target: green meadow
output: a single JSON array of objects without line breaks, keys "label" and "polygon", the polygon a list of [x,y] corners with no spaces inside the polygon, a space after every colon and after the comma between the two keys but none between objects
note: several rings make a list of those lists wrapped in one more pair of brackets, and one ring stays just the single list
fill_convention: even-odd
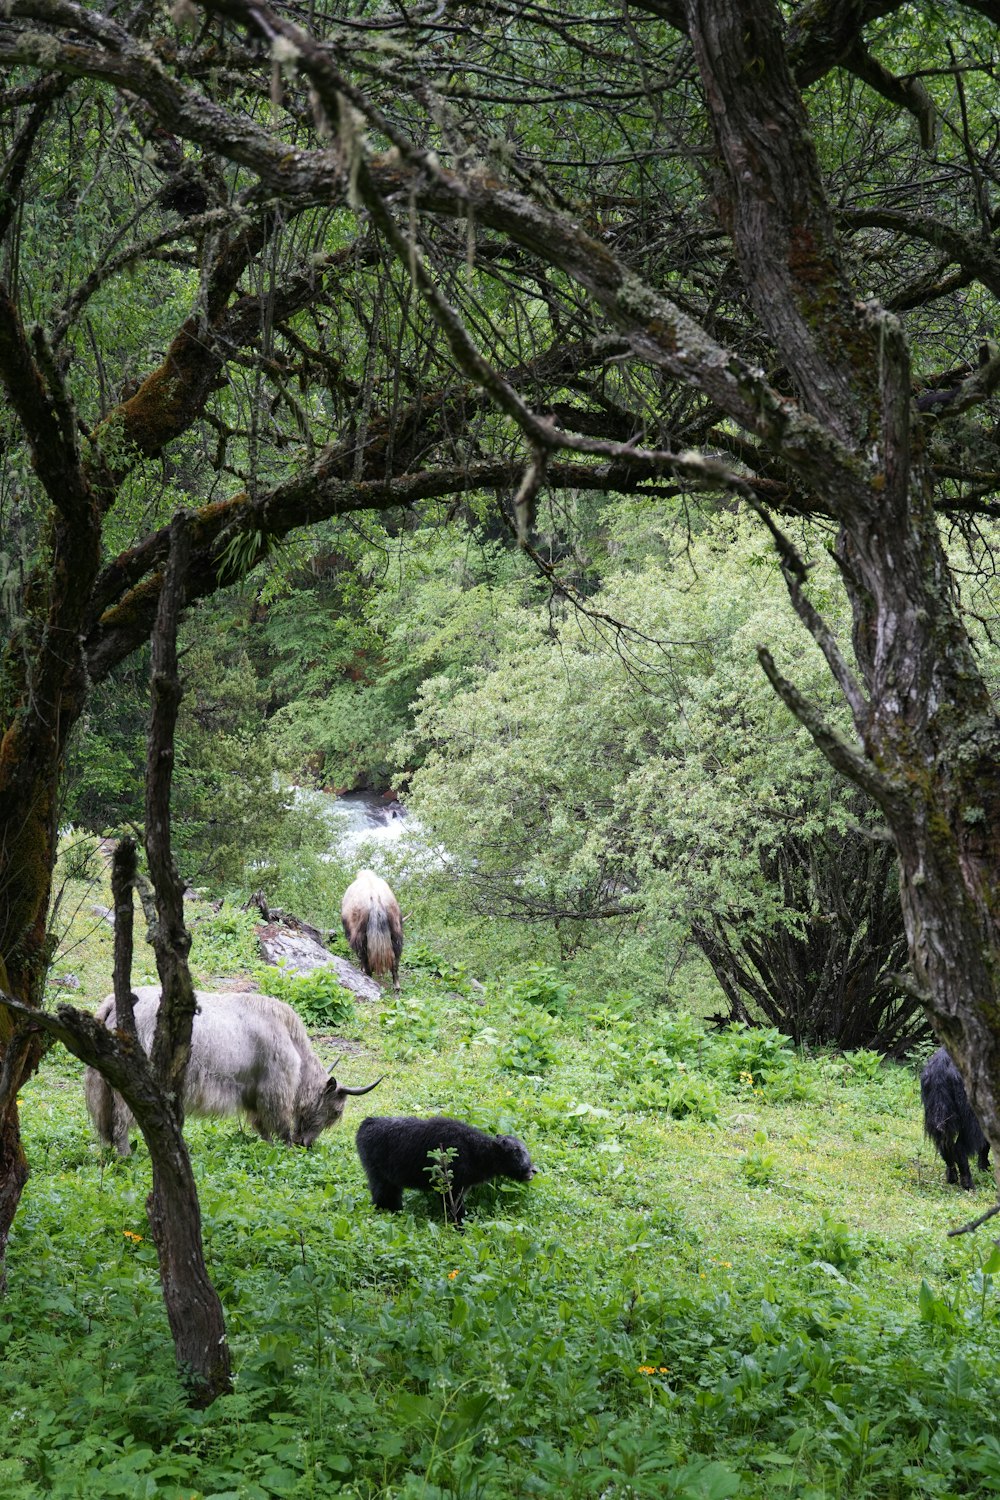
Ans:
[{"label": "green meadow", "polygon": [[[797,1052],[775,1030],[711,1029],[690,1010],[625,994],[586,998],[553,967],[527,964],[480,987],[424,935],[405,956],[402,995],[348,1006],[319,981],[280,982],[310,1023],[318,1053],[350,1084],[386,1079],[307,1152],[264,1143],[236,1119],[188,1122],[210,1269],[223,1301],[234,1355],[235,1391],[202,1412],[189,1409],[176,1371],[144,1209],[150,1174],[144,1144],[123,1162],[99,1148],[85,1115],[79,1063],[55,1049],[21,1096],[31,1175],[9,1245],[10,1291],[2,1311],[0,1488],[11,1500],[92,1495],[204,1500],[266,1500],[270,1497],[615,1497],[953,1497],[1000,1493],[997,1253],[988,1232],[947,1237],[992,1202],[992,1179],[980,1174],[973,1195],[945,1186],[943,1168],[922,1136],[916,1064],[888,1064],[869,1051],[843,1055]],[[474,1189],[465,1233],[449,1227],[438,1196],[411,1192],[398,1216],[374,1211],[353,1142],[364,1113],[450,1114],[525,1139],[540,1170],[530,1186],[504,1182]],[[203,986],[243,976],[269,987],[246,915],[206,911],[195,923],[194,969]],[[110,969],[110,927],[85,921],[71,961],[82,987],[72,1000],[96,1004]]]}]

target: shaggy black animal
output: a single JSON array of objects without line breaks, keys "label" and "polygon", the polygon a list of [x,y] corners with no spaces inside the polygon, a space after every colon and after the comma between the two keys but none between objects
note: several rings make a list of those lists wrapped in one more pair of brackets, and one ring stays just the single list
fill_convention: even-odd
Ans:
[{"label": "shaggy black animal", "polygon": [[459,1120],[441,1116],[428,1119],[413,1117],[366,1117],[357,1130],[357,1146],[375,1207],[395,1211],[401,1209],[403,1187],[442,1193],[450,1220],[460,1227],[465,1214],[464,1201],[468,1188],[500,1176],[527,1182],[537,1171],[522,1140],[512,1135],[493,1136]]},{"label": "shaggy black animal", "polygon": [[967,1095],[961,1075],[947,1050],[942,1047],[933,1054],[922,1071],[920,1081],[926,1135],[934,1143],[946,1166],[947,1183],[954,1184],[960,1181],[964,1189],[971,1190],[973,1186],[969,1165],[969,1156],[977,1154],[979,1169],[988,1169],[989,1145]]}]

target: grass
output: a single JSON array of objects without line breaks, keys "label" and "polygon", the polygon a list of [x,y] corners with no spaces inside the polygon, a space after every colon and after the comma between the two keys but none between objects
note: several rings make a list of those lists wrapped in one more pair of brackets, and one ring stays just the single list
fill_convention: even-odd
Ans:
[{"label": "grass", "polygon": [[[118,1495],[194,1500],[266,1500],[269,1496],[436,1497],[723,1500],[727,1496],[851,1497],[970,1496],[1000,1494],[998,1269],[983,1233],[949,1240],[947,1230],[990,1205],[993,1185],[982,1175],[972,1195],[954,1190],[922,1137],[915,1071],[870,1057],[802,1056],[771,1032],[710,1034],[693,1018],[626,998],[590,1003],[536,965],[479,994],[416,942],[401,997],[364,1005],[317,1047],[330,1060],[349,1042],[345,1081],[387,1080],[308,1153],[264,1144],[234,1120],[189,1122],[209,1263],[226,1310],[236,1372],[235,1391],[203,1414],[187,1410],[176,1374],[144,1212],[149,1166],[143,1146],[125,1163],[101,1153],[85,1121],[78,1063],[55,1051],[23,1092],[23,1128],[32,1171],[8,1252],[11,1289],[0,1321],[0,1490],[7,1497]],[[475,1190],[465,1234],[449,1229],[432,1194],[408,1194],[402,1215],[374,1212],[352,1140],[362,1114],[440,1112],[523,1136],[541,1170],[529,1186],[505,1183]],[[196,911],[194,957],[202,982],[255,969],[250,923]],[[107,988],[103,933],[76,949],[80,1003],[94,1003]]]}]

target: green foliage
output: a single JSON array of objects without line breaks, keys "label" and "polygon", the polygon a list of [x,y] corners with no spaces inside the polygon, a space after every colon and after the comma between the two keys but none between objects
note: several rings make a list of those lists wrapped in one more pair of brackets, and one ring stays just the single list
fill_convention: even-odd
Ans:
[{"label": "green foliage", "polygon": [[456,1204],[454,1193],[454,1161],[459,1153],[456,1147],[441,1147],[429,1155],[427,1168],[428,1186],[442,1198],[442,1209],[446,1219],[453,1214]]},{"label": "green foliage", "polygon": [[405,952],[405,965],[408,974],[424,983],[428,981],[465,992],[468,987],[465,965],[452,962],[426,944],[418,941],[407,945]]},{"label": "green foliage", "polygon": [[96,884],[102,876],[102,861],[100,853],[100,841],[96,836],[85,831],[70,827],[61,831],[59,839],[55,877],[56,884],[61,880],[78,881],[88,884]]},{"label": "green foliage", "polygon": [[[923,1152],[916,1074],[892,1064],[810,1057],[773,1035],[723,1031],[634,995],[570,1006],[561,1018],[507,991],[528,969],[472,998],[455,993],[422,954],[414,993],[355,1009],[356,1036],[374,1071],[387,1071],[379,1103],[384,1113],[454,1113],[489,1130],[520,1133],[542,1170],[529,1186],[504,1182],[473,1191],[464,1235],[453,1234],[433,1196],[413,1193],[397,1216],[372,1211],[348,1118],[307,1153],[264,1143],[230,1119],[188,1122],[210,1265],[225,1306],[237,1373],[235,1391],[201,1414],[188,1410],[175,1372],[145,1213],[147,1155],[108,1165],[88,1133],[77,1060],[54,1051],[23,1092],[22,1117],[33,1170],[9,1250],[10,1288],[0,1329],[0,1406],[7,1413],[0,1469],[9,1500],[94,1493],[178,1500],[338,1493],[507,1500],[510,1495],[734,1496],[771,1500],[777,1477],[792,1500],[894,1500],[993,1493],[996,1430],[1000,1260],[943,1234],[964,1202],[912,1162]],[[226,907],[196,923],[198,964],[242,966],[252,951],[247,915]],[[639,1107],[635,1090],[642,1081],[713,1095],[715,1109]],[[512,1069],[501,1062],[520,1030],[546,1051],[545,1068]],[[769,1092],[788,1073],[800,1089]]]},{"label": "green foliage", "polygon": [[878,1083],[885,1075],[884,1059],[881,1054],[867,1049],[858,1049],[844,1053],[844,1062],[858,1078],[870,1083]]},{"label": "green foliage", "polygon": [[258,977],[262,988],[292,1006],[308,1026],[318,1029],[328,1029],[351,1023],[355,1015],[355,1005],[351,993],[341,985],[333,969],[319,966],[306,974],[295,974],[273,966],[258,970]]},{"label": "green foliage", "polygon": [[[396,740],[413,729],[412,704],[424,681],[439,674],[449,681],[462,682],[469,669],[494,655],[501,641],[515,637],[518,625],[514,606],[524,598],[526,569],[520,557],[492,543],[460,540],[457,547],[447,532],[435,526],[389,538],[375,527],[366,540],[338,531],[336,561],[306,587],[301,583],[273,602],[264,631],[272,654],[268,667],[271,686],[282,704],[268,731],[281,756],[299,766],[318,764],[323,783],[344,788],[369,782],[385,785],[391,780]],[[408,753],[411,767],[423,758],[424,747],[415,742]],[[385,577],[385,554],[392,549],[393,576]]]},{"label": "green foliage", "polygon": [[829,1264],[842,1271],[851,1271],[856,1269],[865,1251],[864,1237],[853,1231],[845,1222],[825,1212],[820,1223],[801,1237],[798,1243],[799,1251],[804,1258]]},{"label": "green foliage", "polygon": [[[755,1019],[787,1017],[786,1031],[824,1041],[842,996],[820,991],[836,896],[819,879],[821,865],[846,865],[843,842],[859,816],[806,735],[778,701],[756,662],[756,643],[767,639],[778,663],[836,724],[843,716],[819,650],[805,642],[765,536],[755,526],[726,519],[701,525],[681,566],[665,553],[663,536],[623,504],[601,518],[618,549],[593,600],[598,620],[552,609],[547,632],[523,611],[523,628],[483,662],[423,680],[414,729],[396,749],[401,765],[412,769],[410,804],[453,857],[441,880],[451,879],[454,903],[489,914],[551,923],[561,951],[593,976],[603,968],[648,990],[658,956],[667,962],[691,931],[713,958],[727,934],[736,946],[729,974],[748,974],[770,935],[785,949],[777,995],[764,979],[744,999]],[[833,571],[818,536],[804,531],[798,541],[810,559],[813,598],[828,611],[835,609]],[[898,969],[901,918],[883,932],[872,919],[867,937]],[[864,941],[844,939],[846,950],[826,967],[850,978]],[[861,1006],[860,1034],[876,1033],[890,997]],[[628,622],[627,649],[610,650],[602,620],[608,615]],[[870,975],[859,973],[850,994],[879,995],[877,962]],[[884,871],[875,882],[878,900],[893,908]],[[876,846],[856,835],[862,853]],[[867,907],[851,926],[864,928]]]},{"label": "green foliage", "polygon": [[513,1006],[518,1007],[521,1003],[534,1005],[555,1017],[565,1016],[575,993],[574,988],[558,971],[549,966],[531,963],[524,973],[510,983],[504,991],[504,999]]},{"label": "green foliage", "polygon": [[256,928],[260,922],[259,912],[243,910],[224,903],[217,911],[195,908],[191,914],[190,927],[192,936],[191,963],[200,970],[220,977],[240,973],[252,973],[259,966],[260,952]]},{"label": "green foliage", "polygon": [[680,1119],[689,1116],[704,1122],[717,1120],[719,1114],[720,1102],[718,1091],[709,1080],[687,1070],[684,1064],[654,1053],[646,1056],[647,1067],[633,1086],[630,1095],[632,1106],[637,1109],[662,1110],[671,1117]]},{"label": "green foliage", "polygon": [[408,1060],[419,1054],[422,1049],[437,1047],[440,1043],[440,1014],[434,998],[403,994],[384,1001],[379,1017],[385,1038],[386,1051]]},{"label": "green foliage", "polygon": [[144,792],[145,744],[149,715],[148,684],[151,660],[148,648],[143,648],[92,691],[87,715],[80,721],[70,739],[64,785],[65,819],[96,834],[127,825],[141,826],[144,815]]},{"label": "green foliage", "polygon": [[186,689],[177,726],[173,806],[176,858],[193,883],[248,889],[260,871],[263,876],[277,849],[299,839],[295,813],[277,780],[279,763],[260,728],[263,697],[241,636],[242,611],[236,611],[234,620],[222,606],[197,611],[185,631],[186,652],[182,662]]},{"label": "green foliage", "polygon": [[813,1091],[806,1070],[796,1067],[796,1055],[787,1038],[774,1028],[749,1027],[744,1023],[737,1022],[727,1026],[713,1042],[708,1054],[708,1067],[713,1074],[731,1084],[743,1085],[764,1094],[772,1100],[810,1098]]},{"label": "green foliage", "polygon": [[[329,841],[327,826],[319,827],[309,811],[293,804],[279,781],[282,764],[274,744],[261,727],[266,694],[259,682],[247,648],[246,604],[225,599],[197,608],[181,632],[183,687],[176,734],[172,805],[174,856],[191,884],[247,891],[271,879],[281,861],[311,843],[323,850]],[[73,737],[67,773],[67,816],[96,833],[143,826],[145,741],[148,717],[149,652],[140,652],[95,692],[89,716]]]},{"label": "green foliage", "polygon": [[509,1003],[504,1036],[498,1042],[497,1061],[502,1068],[515,1073],[534,1076],[546,1072],[558,1058],[560,1032],[558,1023],[544,1011],[537,1011],[524,1004]]},{"label": "green foliage", "polygon": [[769,1186],[775,1179],[777,1158],[775,1153],[767,1149],[768,1139],[766,1131],[759,1130],[754,1133],[752,1147],[747,1150],[742,1159],[741,1169],[749,1184],[756,1187]]}]

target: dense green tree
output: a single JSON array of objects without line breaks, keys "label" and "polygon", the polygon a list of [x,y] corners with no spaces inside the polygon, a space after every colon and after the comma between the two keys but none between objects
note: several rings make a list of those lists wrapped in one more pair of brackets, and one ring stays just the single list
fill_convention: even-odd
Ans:
[{"label": "dense green tree", "polygon": [[[188,690],[181,704],[176,740],[172,808],[175,824],[174,849],[187,882],[222,889],[246,885],[248,872],[264,863],[301,830],[277,779],[284,767],[263,727],[265,690],[246,648],[246,607],[237,600],[224,609],[196,608],[182,639],[182,661]],[[61,818],[99,834],[118,827],[141,826],[143,815],[143,773],[149,705],[149,652],[141,649],[93,691],[87,713],[70,745]]]},{"label": "dense green tree", "polygon": [[[2,507],[5,647],[0,679],[0,987],[37,1006],[49,951],[46,922],[63,756],[92,691],[149,638],[173,513],[192,509],[188,605],[249,573],[286,535],[323,519],[383,508],[401,528],[430,500],[458,519],[489,496],[529,548],[540,495],[643,492],[651,504],[695,492],[756,508],[771,529],[791,595],[849,710],[846,730],[761,651],[772,686],[836,768],[878,806],[895,843],[915,990],[958,1057],[993,1145],[1000,1147],[999,727],[940,532],[943,518],[969,534],[995,513],[997,352],[993,129],[996,5],[834,1],[781,10],[772,0],[641,0],[628,7],[461,6],[456,13],[345,1],[298,8],[241,0],[113,12],[60,0],[10,0],[2,12],[0,378],[4,383]],[[778,524],[788,514],[826,522],[851,615],[853,662],[807,591],[805,562]],[[11,1086],[0,1127],[0,1244],[13,1217],[26,1171]],[[8,1085],[36,1063],[35,1043],[12,1049]]]},{"label": "dense green tree", "polygon": [[391,537],[374,526],[366,528],[363,550],[355,547],[316,561],[308,577],[291,577],[268,608],[263,634],[270,655],[265,667],[272,697],[281,704],[269,723],[269,737],[287,764],[315,769],[324,784],[345,789],[367,784],[383,790],[395,776],[394,745],[412,721],[412,703],[423,680],[438,673],[459,681],[471,667],[495,658],[501,643],[515,636],[521,624],[517,606],[537,607],[539,592],[536,572],[517,552],[485,537],[479,527],[457,533],[442,525],[424,524]]},{"label": "dense green tree", "polygon": [[[919,1007],[890,977],[906,963],[893,860],[879,821],[835,774],[758,670],[755,645],[765,639],[782,665],[833,719],[839,707],[819,649],[804,644],[765,530],[726,516],[691,539],[682,559],[656,558],[656,538],[635,539],[636,522],[620,517],[613,534],[623,554],[615,579],[554,625],[523,620],[499,657],[465,679],[438,677],[425,683],[414,734],[399,746],[405,761],[426,757],[412,779],[412,806],[453,855],[443,875],[481,911],[555,926],[568,947],[638,928],[664,973],[679,943],[692,934],[713,963],[735,1019],[766,1018],[799,1041],[896,1047],[913,1035]],[[811,596],[834,604],[834,571],[815,534],[802,540],[815,556]],[[629,620],[629,631],[611,631],[609,620]]]}]

